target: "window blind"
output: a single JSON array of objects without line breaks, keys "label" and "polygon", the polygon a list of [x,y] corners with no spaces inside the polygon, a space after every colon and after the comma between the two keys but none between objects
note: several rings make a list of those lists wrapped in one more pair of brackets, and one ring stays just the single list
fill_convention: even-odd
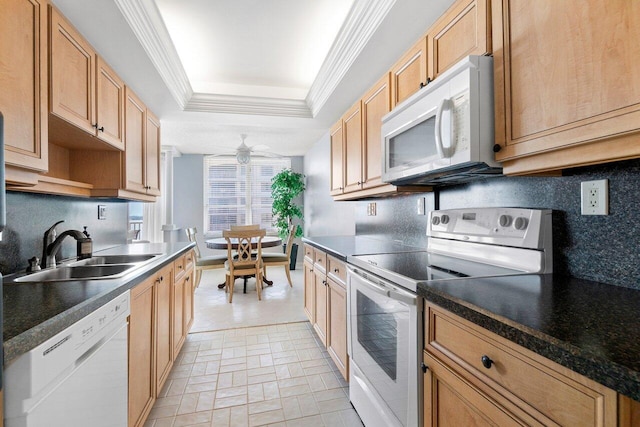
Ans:
[{"label": "window blind", "polygon": [[256,224],[270,232],[275,232],[272,221],[271,179],[282,170],[291,166],[291,158],[266,158],[252,157],[251,162],[245,165],[238,164],[235,158],[206,156],[204,160],[204,230],[207,235],[220,235],[222,230],[229,229],[231,225]]}]

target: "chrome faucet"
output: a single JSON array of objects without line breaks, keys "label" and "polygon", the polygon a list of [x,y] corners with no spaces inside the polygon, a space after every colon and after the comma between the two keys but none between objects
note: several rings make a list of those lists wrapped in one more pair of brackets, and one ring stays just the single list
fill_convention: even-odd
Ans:
[{"label": "chrome faucet", "polygon": [[68,230],[62,233],[58,237],[55,229],[57,225],[65,221],[58,221],[45,232],[43,238],[43,254],[41,262],[41,268],[47,268],[49,267],[56,268],[56,255],[60,248],[64,239],[68,236],[73,237],[77,242],[77,255],[78,259],[90,258],[92,254],[92,241],[85,225],[83,232],[76,230]]}]

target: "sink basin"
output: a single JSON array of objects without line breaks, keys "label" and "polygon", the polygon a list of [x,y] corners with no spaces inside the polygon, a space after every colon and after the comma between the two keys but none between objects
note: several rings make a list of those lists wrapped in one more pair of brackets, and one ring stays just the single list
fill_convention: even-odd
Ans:
[{"label": "sink basin", "polygon": [[68,264],[74,266],[103,265],[124,264],[142,263],[150,260],[158,256],[158,254],[131,254],[127,255],[107,255],[97,256]]},{"label": "sink basin", "polygon": [[82,280],[111,279],[121,277],[129,271],[139,266],[135,264],[117,264],[115,265],[89,265],[67,266],[60,267],[53,269],[45,270],[15,279],[15,282],[50,282],[63,281]]}]

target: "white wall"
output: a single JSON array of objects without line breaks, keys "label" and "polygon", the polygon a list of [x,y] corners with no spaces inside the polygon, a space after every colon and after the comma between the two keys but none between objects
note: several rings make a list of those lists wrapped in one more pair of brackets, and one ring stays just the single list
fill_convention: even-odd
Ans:
[{"label": "white wall", "polygon": [[330,185],[330,136],[328,131],[307,153],[304,157],[304,172],[306,176],[306,189],[304,195],[304,236],[345,235],[355,235],[355,202],[334,202],[329,193]]}]

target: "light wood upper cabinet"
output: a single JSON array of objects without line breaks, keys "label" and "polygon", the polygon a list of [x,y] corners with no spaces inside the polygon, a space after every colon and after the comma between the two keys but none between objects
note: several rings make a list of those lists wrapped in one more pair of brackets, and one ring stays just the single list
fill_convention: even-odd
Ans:
[{"label": "light wood upper cabinet", "polygon": [[147,109],[146,114],[145,143],[144,163],[145,175],[146,193],[155,196],[160,195],[160,187],[161,183],[160,170],[161,146],[160,135],[160,121],[151,111]]},{"label": "light wood upper cabinet", "polygon": [[362,142],[362,114],[361,103],[359,100],[351,109],[347,111],[343,117],[342,121],[344,140],[344,193],[360,190],[362,182],[362,155],[363,151]]},{"label": "light wood upper cabinet", "polygon": [[124,189],[155,196],[160,194],[160,124],[158,119],[151,113],[134,93],[127,87],[125,91],[126,96],[125,107],[125,124],[126,146],[124,161],[124,179],[123,183]]},{"label": "light wood upper cabinet", "polygon": [[7,183],[18,185],[33,185],[37,183],[37,173],[48,169],[48,116],[47,95],[48,90],[47,69],[48,64],[47,47],[47,0],[0,0],[0,79],[0,110],[4,117],[6,179]]},{"label": "light wood upper cabinet", "polygon": [[362,188],[365,189],[379,186],[383,184],[381,176],[382,168],[382,154],[381,125],[382,117],[390,111],[391,107],[390,73],[386,73],[362,98],[363,146],[363,165]]},{"label": "light wood upper cabinet", "polygon": [[419,90],[427,83],[427,37],[421,39],[404,54],[394,65],[391,70],[392,107],[400,103]]},{"label": "light wood upper cabinet", "polygon": [[503,147],[496,155],[497,160],[502,161],[505,173],[518,174],[551,170],[636,157],[640,156],[638,133],[640,129],[640,42],[640,2],[624,0],[600,1],[560,1],[492,0],[492,16],[496,121],[496,142]]},{"label": "light wood upper cabinet", "polygon": [[333,126],[330,131],[330,151],[331,183],[330,194],[335,195],[342,194],[344,190],[344,142],[342,120],[341,120]]},{"label": "light wood upper cabinet", "polygon": [[50,94],[50,109],[51,113],[62,119],[91,134],[95,133],[95,62],[96,54],[94,50],[65,18],[51,5],[50,10],[50,77],[51,81]]},{"label": "light wood upper cabinet", "polygon": [[97,59],[96,76],[96,111],[97,137],[120,149],[124,149],[124,101],[125,87],[124,83],[109,67],[98,55]]},{"label": "light wood upper cabinet", "polygon": [[491,39],[491,15],[489,7],[489,0],[460,0],[453,4],[438,20],[429,30],[427,37],[428,47],[428,74],[431,79],[435,79],[441,73],[468,55],[483,55],[490,54],[492,50]]},{"label": "light wood upper cabinet", "polygon": [[[96,53],[91,46],[57,9],[51,6],[49,27],[50,33],[50,114],[51,141],[59,145],[76,149],[124,149],[123,105],[124,97],[124,83]],[[96,137],[107,144],[96,145],[96,141],[86,138],[87,134]]]}]

